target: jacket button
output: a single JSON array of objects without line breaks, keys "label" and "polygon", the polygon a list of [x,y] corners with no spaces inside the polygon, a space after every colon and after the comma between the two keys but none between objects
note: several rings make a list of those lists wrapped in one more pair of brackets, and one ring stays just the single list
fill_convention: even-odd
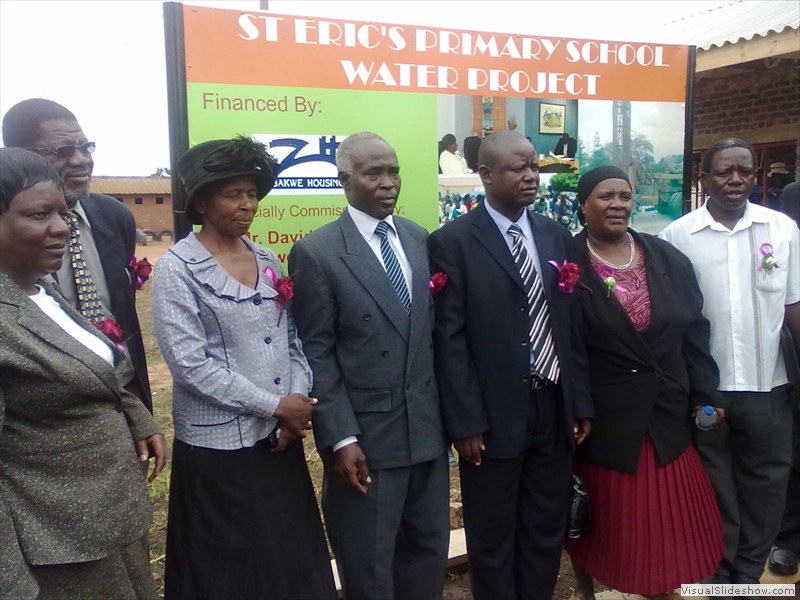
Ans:
[{"label": "jacket button", "polygon": [[363,319],[365,321],[370,321],[371,319],[371,314],[367,313],[368,314],[364,314]]},{"label": "jacket button", "polygon": [[280,377],[276,377],[274,380],[274,384],[279,385],[281,383],[281,379]]},{"label": "jacket button", "polygon": [[382,357],[387,357],[389,356],[389,352],[388,350],[384,350],[381,354]]},{"label": "jacket button", "polygon": [[253,300],[254,305],[260,305],[262,302],[262,300],[260,296],[256,296]]},{"label": "jacket button", "polygon": [[524,384],[528,384],[528,377],[522,377],[521,380],[522,383]]},{"label": "jacket button", "polygon": [[267,337],[263,339],[266,344],[270,344],[272,340],[272,338],[270,337]]},{"label": "jacket button", "polygon": [[520,342],[521,346],[523,346],[524,347],[528,345],[528,340],[523,340]]},{"label": "jacket button", "polygon": [[659,378],[662,377],[662,372],[660,370],[656,370],[655,372],[655,376]]},{"label": "jacket button", "polygon": [[527,309],[527,307],[525,306],[521,306],[520,309],[521,312],[525,312]]},{"label": "jacket button", "polygon": [[411,385],[410,384],[406,384],[405,388],[407,391],[410,390]]}]

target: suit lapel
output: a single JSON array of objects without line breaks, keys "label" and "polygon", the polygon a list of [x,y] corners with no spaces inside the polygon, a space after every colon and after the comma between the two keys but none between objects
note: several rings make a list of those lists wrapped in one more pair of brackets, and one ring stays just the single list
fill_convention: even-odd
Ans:
[{"label": "suit lapel", "polygon": [[472,218],[473,234],[477,240],[486,250],[493,259],[497,262],[520,289],[524,292],[524,286],[518,269],[502,234],[484,206],[481,204],[469,214],[475,214]]},{"label": "suit lapel", "polygon": [[555,260],[560,263],[565,259],[565,248],[556,248],[556,238],[548,231],[546,227],[542,227],[534,213],[525,210],[533,233],[533,239],[539,259],[540,267],[540,275],[546,298],[548,302],[548,307],[552,306],[554,298],[553,297],[554,291],[557,287],[557,283],[555,279],[556,270],[547,262],[550,260]]},{"label": "suit lapel", "polygon": [[[58,352],[63,352],[83,364],[111,390],[118,395],[119,386],[113,368],[106,362],[70,335],[59,326],[47,317],[31,302],[23,302],[20,297],[18,304],[19,310],[18,325],[51,346]],[[70,306],[46,283],[39,282],[68,314],[83,328],[100,339],[115,352],[117,351],[110,342],[95,330]]]},{"label": "suit lapel", "polygon": [[[408,231],[405,224],[398,219],[394,220],[402,246],[411,267],[412,277],[412,300],[410,317],[411,321],[409,332],[409,350],[416,348],[421,335],[425,330],[425,322],[428,318],[430,296],[429,287],[429,280],[430,268],[426,244],[418,242]],[[411,360],[406,363],[411,366]]]},{"label": "suit lapel", "polygon": [[348,212],[345,209],[338,221],[342,231],[345,243],[346,251],[341,257],[345,265],[373,298],[404,339],[408,342],[409,330],[409,317],[390,281],[382,265],[353,222]]}]

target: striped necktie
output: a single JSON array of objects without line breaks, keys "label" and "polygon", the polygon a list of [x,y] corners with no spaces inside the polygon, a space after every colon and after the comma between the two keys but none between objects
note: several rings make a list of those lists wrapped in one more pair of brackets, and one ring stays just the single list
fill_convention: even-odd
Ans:
[{"label": "striped necktie", "polygon": [[513,238],[512,255],[523,282],[528,301],[530,322],[529,338],[533,354],[534,368],[538,374],[557,383],[560,371],[553,338],[548,309],[541,279],[523,242],[521,228],[517,225],[512,223],[507,232]]},{"label": "striped necktie", "polygon": [[388,277],[407,313],[410,313],[411,302],[409,292],[400,264],[394,251],[388,241],[388,224],[384,221],[380,221],[375,228],[375,232],[380,238],[380,248],[383,261]]},{"label": "striped necktie", "polygon": [[65,218],[69,228],[69,251],[78,301],[78,309],[85,318],[92,320],[102,319],[104,315],[96,287],[86,264],[80,237],[78,218],[75,211],[70,210]]}]

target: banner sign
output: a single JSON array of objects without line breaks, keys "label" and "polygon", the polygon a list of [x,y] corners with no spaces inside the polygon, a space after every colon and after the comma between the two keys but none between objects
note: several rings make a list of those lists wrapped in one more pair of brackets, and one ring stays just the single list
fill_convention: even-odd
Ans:
[{"label": "banner sign", "polygon": [[[186,121],[190,146],[209,139],[248,135],[265,143],[282,167],[274,190],[263,200],[251,233],[255,240],[271,247],[284,259],[294,241],[339,216],[347,204],[337,178],[335,150],[346,136],[359,131],[374,131],[386,139],[398,153],[403,184],[396,211],[431,230],[462,213],[482,191],[473,160],[482,137],[508,127],[528,136],[540,155],[543,173],[574,173],[594,162],[628,161],[630,169],[651,166],[664,157],[683,158],[688,46],[585,40],[307,17],[183,5],[182,10],[185,75]],[[459,178],[441,173],[442,138],[452,133],[467,165]],[[659,203],[660,190],[643,193],[647,178],[639,177],[645,209]],[[556,194],[544,174],[541,190]],[[638,156],[637,143],[647,156]]]}]

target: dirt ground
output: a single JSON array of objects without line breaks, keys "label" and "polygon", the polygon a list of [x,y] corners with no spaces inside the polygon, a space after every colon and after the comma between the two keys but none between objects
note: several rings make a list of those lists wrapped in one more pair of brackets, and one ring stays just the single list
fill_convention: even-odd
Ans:
[{"label": "dirt ground", "polygon": [[[148,282],[138,294],[137,304],[147,355],[156,418],[165,433],[170,447],[173,439],[171,412],[171,377],[153,335],[151,300],[152,282]],[[153,522],[150,530],[151,560],[155,579],[161,586],[163,578],[167,514],[167,502],[169,490],[169,466],[152,486],[150,493],[154,513]],[[448,571],[444,596],[444,600],[470,600],[472,596],[470,591],[468,570],[464,569]],[[567,556],[563,553],[558,583],[552,600],[568,600],[574,588],[574,576]],[[305,443],[308,466],[317,492],[321,490],[322,469],[319,457],[313,448],[313,439]],[[170,241],[158,242],[149,242],[147,246],[137,246],[137,258],[146,257],[152,265],[172,246]],[[461,501],[457,468],[451,470],[451,501]]]}]

